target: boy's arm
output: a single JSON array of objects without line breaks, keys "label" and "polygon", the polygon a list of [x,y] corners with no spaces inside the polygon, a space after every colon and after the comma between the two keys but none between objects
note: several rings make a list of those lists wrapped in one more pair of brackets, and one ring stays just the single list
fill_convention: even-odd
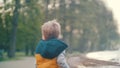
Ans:
[{"label": "boy's arm", "polygon": [[57,62],[60,67],[61,68],[69,68],[69,65],[67,63],[65,56],[64,57],[65,52],[64,50],[64,52],[60,54],[57,58]]}]

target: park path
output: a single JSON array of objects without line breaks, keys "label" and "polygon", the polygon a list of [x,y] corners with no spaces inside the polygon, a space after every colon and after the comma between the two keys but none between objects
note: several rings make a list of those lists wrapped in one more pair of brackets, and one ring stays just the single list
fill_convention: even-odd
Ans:
[{"label": "park path", "polygon": [[20,60],[16,60],[8,61],[0,62],[0,68],[35,68],[35,58],[33,57],[24,57]]},{"label": "park path", "polygon": [[[35,57],[23,57],[23,58],[19,60],[15,60],[7,61],[0,62],[0,68],[36,68],[35,65]],[[75,63],[76,58],[75,60],[73,56],[72,58],[72,62],[70,63],[74,64],[77,64],[79,65],[74,66],[76,67],[74,68],[120,68],[119,66],[101,66],[89,67],[90,66],[86,67],[82,65],[80,67],[80,65],[77,63]],[[79,58],[78,60],[80,60]],[[71,66],[71,68],[72,68],[72,67]]]}]

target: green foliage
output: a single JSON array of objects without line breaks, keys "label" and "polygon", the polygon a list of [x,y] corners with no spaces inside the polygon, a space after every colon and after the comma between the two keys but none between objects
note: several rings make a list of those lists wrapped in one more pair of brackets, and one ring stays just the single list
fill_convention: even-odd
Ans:
[{"label": "green foliage", "polygon": [[[19,21],[18,27],[17,38],[17,50],[25,50],[26,52],[26,49],[29,53],[29,50],[32,50],[33,53],[38,42],[41,37],[41,33],[39,32],[41,32],[40,27],[42,23],[42,15],[39,8],[39,5],[36,5],[37,1],[32,1],[28,2],[24,4],[26,6],[21,8],[22,12],[20,12]],[[26,7],[28,8],[25,8]]]},{"label": "green foliage", "polygon": [[[34,54],[34,50],[36,46],[36,45],[41,37],[40,28],[41,25],[43,21],[43,14],[41,13],[40,6],[38,3],[37,5],[38,1],[39,0],[35,0],[33,1],[31,0],[30,2],[26,1],[27,2],[22,1],[24,2],[21,2],[19,9],[19,15],[18,22],[16,38],[16,49],[14,50],[21,51],[26,51],[26,48],[28,52],[30,51],[32,55]],[[10,3],[10,5],[7,4],[3,7],[1,7],[6,9],[5,11],[7,11],[7,9],[11,9],[13,9],[6,13],[0,13],[0,49],[5,49],[3,50],[7,51],[9,50],[9,46],[13,47],[10,44],[12,27],[13,27],[12,25],[13,13],[15,5],[14,6],[15,1],[14,1]]]},{"label": "green foliage", "polygon": [[[69,0],[69,2],[67,2],[64,0],[60,0],[59,2],[60,6],[58,8],[53,6],[54,9],[50,9],[48,12],[48,20],[54,19],[55,18],[59,20],[62,26],[62,28],[63,40],[67,42],[69,45],[68,51],[77,51],[84,52],[100,50],[113,49],[113,45],[115,47],[114,45],[117,45],[117,42],[119,38],[119,35],[117,31],[117,27],[116,23],[113,18],[112,12],[106,8],[103,2],[99,0]],[[52,3],[50,2],[49,4],[56,4],[56,2],[57,1],[53,0]],[[113,43],[115,44],[112,44]]]},{"label": "green foliage", "polygon": [[[58,0],[23,0],[23,2],[21,2],[19,9],[19,14],[17,30],[16,45],[16,50],[19,51],[25,51],[27,56],[29,52],[30,51],[33,56],[33,52],[34,53],[36,45],[41,37],[41,32],[40,28],[43,22],[50,20],[57,19],[60,23],[62,27],[63,40],[67,43],[69,44],[69,46],[68,51],[70,52],[75,51],[84,52],[100,50],[113,49],[119,40],[119,35],[117,32],[117,27],[116,23],[113,18],[112,12],[106,8],[103,2],[99,0]],[[0,49],[5,49],[7,52],[8,48],[9,42],[12,26],[13,28],[12,23],[13,13],[15,5],[15,1],[13,0],[11,1],[14,1],[9,4],[6,4],[5,7],[1,7],[4,8],[6,10],[10,8],[12,9],[11,11],[4,14],[5,13],[0,13]],[[52,4],[52,8],[47,8],[50,7],[50,4]],[[70,2],[65,2],[67,1],[72,1]]]},{"label": "green foliage", "polygon": [[0,13],[0,49],[4,49],[7,50],[10,36],[11,30],[11,26],[12,28],[11,24],[12,16],[10,16],[10,12],[4,14]]}]

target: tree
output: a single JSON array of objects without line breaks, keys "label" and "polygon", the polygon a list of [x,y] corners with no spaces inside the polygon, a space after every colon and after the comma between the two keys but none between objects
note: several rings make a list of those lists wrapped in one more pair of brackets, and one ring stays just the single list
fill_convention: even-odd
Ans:
[{"label": "tree", "polygon": [[[13,1],[9,3],[5,0],[4,4],[6,5],[1,8],[4,9],[2,8],[6,9],[3,11],[6,13],[0,13],[0,30],[1,28],[0,33],[0,49],[3,49],[8,52],[8,55],[10,58],[15,56],[15,52],[18,51],[25,51],[25,52],[27,56],[30,52],[32,56],[33,54],[34,56],[35,46],[36,44],[37,46],[38,40],[39,40],[41,35],[40,32],[40,26],[42,21],[43,23],[43,14],[42,14],[40,9],[41,7],[38,1],[39,0],[33,0],[35,1],[29,0],[24,1],[20,2],[22,1],[19,2],[18,0],[14,1],[14,0]],[[9,9],[9,13],[8,11]],[[2,38],[4,39],[1,39]]]},{"label": "tree", "polygon": [[43,21],[43,17],[41,16],[43,16],[40,9],[39,10],[40,6],[38,2],[38,0],[33,0],[35,1],[30,0],[32,1],[26,1],[20,6],[22,6],[20,10],[21,10],[19,20],[19,22],[22,22],[18,24],[18,29],[17,38],[18,36],[17,43],[17,50],[20,51],[25,51],[25,54],[28,55],[29,55],[29,53],[32,55],[34,55],[35,47],[36,46],[38,42],[41,37],[40,29],[40,25],[41,25]]},{"label": "tree", "polygon": [[13,14],[12,25],[12,29],[11,33],[10,42],[8,54],[8,57],[14,57],[15,56],[16,46],[16,35],[18,22],[18,18],[19,14],[18,10],[20,6],[20,1],[19,0],[15,0],[15,8]]},{"label": "tree", "polygon": [[[72,51],[77,51],[84,52],[100,50],[112,49],[114,48],[111,48],[113,41],[116,45],[117,44],[116,41],[117,39],[118,41],[119,35],[117,32],[117,28],[116,23],[113,18],[111,11],[107,9],[102,1],[98,0],[54,0],[56,1],[51,0],[49,5],[50,5],[54,8],[51,8],[48,12],[48,19],[50,20],[54,19],[55,12],[56,10],[56,19],[58,19],[62,26],[62,32],[64,40],[70,45],[69,51],[74,50]],[[59,7],[55,8],[51,5],[55,4],[53,5],[59,4]],[[56,3],[53,3],[54,2]]]},{"label": "tree", "polygon": [[[116,47],[112,45],[116,45],[118,40],[119,40],[119,35],[117,32],[117,28],[116,23],[113,18],[112,12],[106,8],[103,2],[99,0],[27,0],[20,2],[19,15],[18,22],[19,20],[18,26],[16,48],[17,51],[25,51],[27,56],[31,50],[31,54],[33,55],[35,47],[35,44],[36,46],[38,41],[41,37],[41,29],[40,31],[41,24],[45,22],[50,20],[57,19],[60,23],[62,27],[63,40],[69,44],[69,46],[68,51],[70,52],[77,51],[82,52],[95,51],[99,50],[114,49],[111,47]],[[2,28],[2,30],[0,33],[4,33],[0,35],[1,39],[5,37],[5,39],[0,40],[0,47],[3,47],[3,45],[6,45],[5,47],[7,47],[7,45],[5,44],[3,44],[10,40],[6,40],[12,38],[8,36],[11,34],[11,33],[13,22],[11,22],[12,17],[14,17],[15,16],[10,16],[8,12],[8,16],[6,13],[5,18],[5,20],[7,28],[2,27],[4,26],[3,23],[0,23],[0,28]],[[3,19],[1,17],[0,21],[4,22],[3,21]],[[14,6],[12,6],[12,9],[14,9]],[[9,25],[8,23],[9,21]]]}]

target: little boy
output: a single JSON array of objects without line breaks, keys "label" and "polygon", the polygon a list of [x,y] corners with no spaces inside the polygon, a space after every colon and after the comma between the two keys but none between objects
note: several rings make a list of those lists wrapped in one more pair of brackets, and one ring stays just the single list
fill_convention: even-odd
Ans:
[{"label": "little boy", "polygon": [[59,23],[55,20],[51,21],[49,21],[43,24],[41,29],[42,31],[42,40],[40,40],[40,41],[36,48],[36,55],[35,53],[36,61],[36,67],[39,68],[69,68],[68,64],[67,64],[64,54],[66,53],[64,53],[66,48],[68,47],[67,44],[66,44],[58,39],[60,34],[61,34],[61,28]]}]

